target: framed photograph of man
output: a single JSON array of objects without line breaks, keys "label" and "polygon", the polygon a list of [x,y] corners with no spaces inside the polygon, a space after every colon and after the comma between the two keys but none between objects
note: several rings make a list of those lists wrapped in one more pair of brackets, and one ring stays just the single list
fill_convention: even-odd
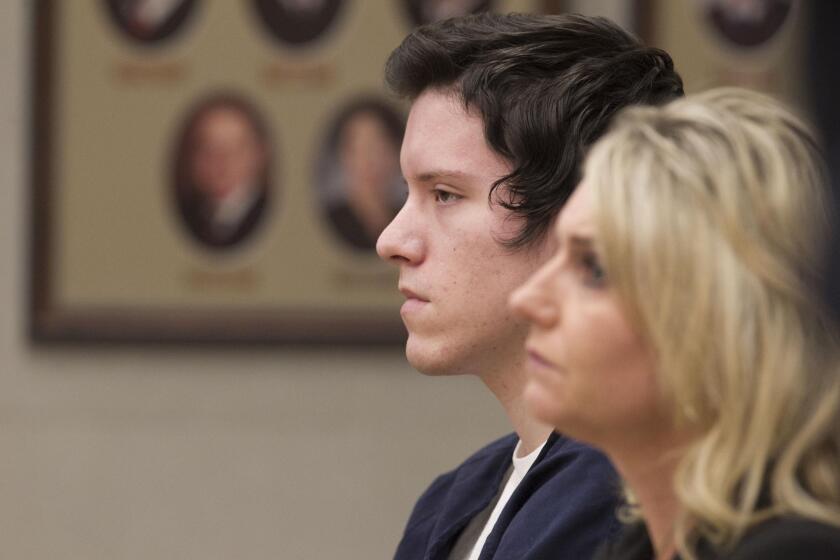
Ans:
[{"label": "framed photograph of man", "polygon": [[[377,258],[375,240],[402,205],[406,193],[398,164],[408,105],[384,90],[382,71],[388,55],[415,25],[407,15],[413,10],[427,18],[447,17],[408,0],[249,0],[226,2],[219,0],[35,0],[34,5],[34,55],[31,170],[32,189],[31,334],[36,342],[165,342],[394,343],[404,340],[396,268]],[[532,0],[463,3],[463,10],[545,11],[558,3]]]},{"label": "framed photograph of man", "polygon": [[261,228],[267,217],[270,202],[277,198],[271,172],[273,150],[264,118],[246,101],[231,93],[219,93],[200,100],[187,117],[178,136],[172,164],[173,175],[172,180],[173,197],[183,224],[194,240],[203,247],[214,250],[232,250],[249,241]]}]

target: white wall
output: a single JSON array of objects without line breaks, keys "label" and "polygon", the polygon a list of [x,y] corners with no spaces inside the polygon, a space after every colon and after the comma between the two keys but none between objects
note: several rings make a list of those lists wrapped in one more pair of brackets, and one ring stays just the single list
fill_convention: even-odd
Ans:
[{"label": "white wall", "polygon": [[490,395],[473,379],[428,379],[410,370],[399,350],[298,349],[48,348],[29,346],[26,333],[28,202],[28,155],[29,1],[4,0],[0,8],[0,334],[0,557],[22,559],[278,559],[385,558],[391,555],[415,497],[435,474],[453,465],[479,445],[506,430],[506,422]]}]

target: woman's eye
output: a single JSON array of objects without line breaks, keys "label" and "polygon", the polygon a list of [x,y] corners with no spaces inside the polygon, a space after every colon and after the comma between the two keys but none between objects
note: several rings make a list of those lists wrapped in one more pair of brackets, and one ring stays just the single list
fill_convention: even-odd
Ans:
[{"label": "woman's eye", "polygon": [[458,200],[460,196],[448,191],[438,189],[434,189],[434,196],[436,201],[443,204],[448,204]]},{"label": "woman's eye", "polygon": [[596,255],[590,253],[583,256],[581,260],[585,272],[584,282],[591,287],[603,287],[607,282],[606,274],[603,268],[600,264]]}]

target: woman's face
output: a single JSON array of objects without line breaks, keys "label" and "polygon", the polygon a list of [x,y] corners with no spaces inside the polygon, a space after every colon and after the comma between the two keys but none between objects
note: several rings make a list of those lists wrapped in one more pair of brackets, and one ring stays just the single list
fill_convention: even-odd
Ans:
[{"label": "woman's face", "polygon": [[528,380],[524,394],[527,405],[535,416],[569,435],[596,445],[609,446],[611,438],[630,435],[631,430],[647,431],[663,425],[662,407],[656,380],[653,355],[628,319],[601,266],[597,250],[597,232],[593,212],[593,192],[583,183],[575,192],[559,216],[553,233],[559,242],[557,252],[529,280],[512,295],[510,302],[514,311],[532,324],[526,345],[528,354]]}]

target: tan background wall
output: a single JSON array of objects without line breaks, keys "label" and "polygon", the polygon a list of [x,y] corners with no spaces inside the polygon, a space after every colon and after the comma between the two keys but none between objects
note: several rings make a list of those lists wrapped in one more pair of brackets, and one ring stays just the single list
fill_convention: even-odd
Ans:
[{"label": "tan background wall", "polygon": [[435,380],[423,377],[406,366],[401,350],[273,349],[226,350],[141,348],[30,348],[26,334],[26,269],[28,233],[27,149],[29,56],[28,1],[3,0],[0,9],[0,375],[0,557],[22,559],[370,559],[391,557],[414,499],[434,475],[450,467],[483,442],[506,431],[505,420],[490,396],[472,379]]}]

